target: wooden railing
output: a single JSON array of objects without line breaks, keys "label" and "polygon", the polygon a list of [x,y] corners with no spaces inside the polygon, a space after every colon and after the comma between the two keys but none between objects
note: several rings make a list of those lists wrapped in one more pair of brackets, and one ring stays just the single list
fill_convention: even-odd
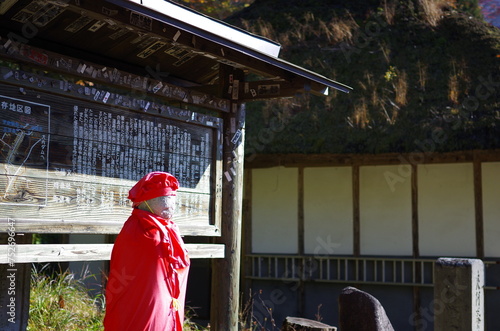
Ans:
[{"label": "wooden railing", "polygon": [[[245,275],[247,279],[293,281],[307,281],[341,283],[416,286],[428,287],[434,285],[434,266],[437,259],[431,258],[423,258],[419,259],[405,258],[373,257],[327,256],[287,255],[249,254],[247,259],[249,273]],[[486,272],[486,284],[485,289],[500,289],[500,280],[497,276],[500,270],[500,262],[492,259],[484,261]]]}]

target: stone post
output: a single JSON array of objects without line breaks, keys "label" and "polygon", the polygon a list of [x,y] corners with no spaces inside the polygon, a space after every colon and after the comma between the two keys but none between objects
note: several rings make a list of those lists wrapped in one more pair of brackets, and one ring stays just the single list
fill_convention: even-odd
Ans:
[{"label": "stone post", "polygon": [[450,258],[439,258],[435,264],[434,277],[434,300],[433,304],[434,312],[434,330],[473,331],[484,331],[484,265],[482,261],[478,259]]}]

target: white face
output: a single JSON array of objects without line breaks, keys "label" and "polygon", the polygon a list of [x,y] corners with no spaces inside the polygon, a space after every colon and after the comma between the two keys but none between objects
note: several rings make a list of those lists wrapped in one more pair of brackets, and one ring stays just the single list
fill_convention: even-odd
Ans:
[{"label": "white face", "polygon": [[157,215],[166,219],[171,219],[175,213],[176,207],[176,196],[161,196],[147,201],[147,202],[153,213]]}]

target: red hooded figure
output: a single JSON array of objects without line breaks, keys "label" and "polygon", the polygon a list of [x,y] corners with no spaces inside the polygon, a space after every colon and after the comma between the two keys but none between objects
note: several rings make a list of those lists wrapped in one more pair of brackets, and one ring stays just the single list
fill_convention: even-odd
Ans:
[{"label": "red hooded figure", "polygon": [[143,177],[129,192],[129,198],[133,203],[134,208],[131,215],[125,223],[115,242],[111,255],[110,270],[106,288],[106,314],[104,320],[105,331],[181,331],[184,317],[184,303],[190,262],[177,226],[171,219],[173,205],[178,185],[177,179],[169,173],[161,172],[152,172]]}]

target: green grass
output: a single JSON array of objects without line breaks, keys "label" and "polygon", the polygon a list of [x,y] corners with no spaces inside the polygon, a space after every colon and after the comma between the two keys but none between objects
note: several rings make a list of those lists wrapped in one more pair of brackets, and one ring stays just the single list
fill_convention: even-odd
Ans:
[{"label": "green grass", "polygon": [[49,276],[40,271],[32,269],[29,317],[27,331],[61,330],[68,331],[92,331],[103,330],[102,324],[102,320],[104,316],[104,305],[102,296],[91,297],[87,289],[81,280],[77,280],[74,274],[67,272],[59,273],[53,276]]},{"label": "green grass", "polygon": [[[105,307],[103,295],[91,296],[88,289],[82,281],[93,276],[88,275],[78,279],[70,272],[60,272],[50,276],[44,273],[44,270],[32,269],[29,317],[27,331],[102,331],[103,327],[102,322],[104,317]],[[192,308],[186,307],[186,313],[183,331],[200,331],[209,330],[191,321],[195,314]]]}]

